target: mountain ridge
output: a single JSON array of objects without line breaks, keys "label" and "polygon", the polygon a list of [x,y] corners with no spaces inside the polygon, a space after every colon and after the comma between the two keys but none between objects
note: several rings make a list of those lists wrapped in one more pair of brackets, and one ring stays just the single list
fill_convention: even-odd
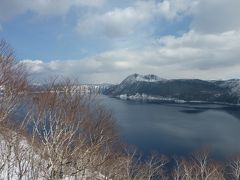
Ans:
[{"label": "mountain ridge", "polygon": [[220,80],[212,80],[190,79],[164,79],[152,74],[146,75],[141,75],[136,73],[129,76],[123,80],[120,84],[111,86],[103,92],[104,94],[115,97],[118,97],[123,99],[142,100],[151,100],[181,102],[191,102],[195,101],[204,102],[217,102],[226,103],[239,104],[240,100],[240,79]]}]

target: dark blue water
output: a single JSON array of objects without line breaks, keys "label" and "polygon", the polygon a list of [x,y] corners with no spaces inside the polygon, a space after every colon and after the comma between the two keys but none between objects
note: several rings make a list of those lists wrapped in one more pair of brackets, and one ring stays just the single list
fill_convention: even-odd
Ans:
[{"label": "dark blue water", "polygon": [[111,111],[118,127],[123,141],[136,146],[146,155],[153,151],[157,151],[169,155],[186,155],[200,148],[210,148],[213,156],[224,158],[228,157],[240,152],[240,107],[235,106],[231,106],[211,104],[156,104],[127,101],[102,96],[98,98],[101,104]]}]

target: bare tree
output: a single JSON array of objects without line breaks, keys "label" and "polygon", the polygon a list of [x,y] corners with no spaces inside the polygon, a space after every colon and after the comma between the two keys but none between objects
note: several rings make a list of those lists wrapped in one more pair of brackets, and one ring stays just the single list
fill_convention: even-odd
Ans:
[{"label": "bare tree", "polygon": [[151,180],[152,179],[166,179],[166,176],[164,170],[165,166],[169,161],[169,160],[166,156],[155,153],[153,153],[148,160],[146,160],[142,166],[141,172],[142,170],[142,175],[141,175],[143,179]]},{"label": "bare tree", "polygon": [[117,136],[115,132],[114,126],[111,120],[111,115],[102,109],[91,108],[92,105],[88,97],[82,96],[69,82],[59,85],[53,83],[49,86],[41,93],[33,93],[31,108],[28,113],[27,124],[33,124],[32,136],[35,141],[39,141],[41,145],[41,156],[48,162],[44,168],[46,178],[55,179],[60,179],[67,176],[86,176],[86,172],[91,169],[92,173],[87,173],[93,175],[95,171],[99,172],[104,168],[102,168],[110,159],[112,157],[111,152],[116,140]]},{"label": "bare tree", "polygon": [[208,155],[209,151],[205,149],[206,150],[198,151],[194,153],[193,153],[192,157],[180,158],[174,158],[175,160],[175,166],[172,171],[171,175],[174,180],[180,180],[184,179],[189,180],[221,180],[225,179],[224,174],[224,166],[219,162],[211,160]]},{"label": "bare tree", "polygon": [[172,172],[172,178],[175,180],[183,180],[181,179],[188,180],[193,180],[197,179],[197,176],[195,172],[194,164],[191,159],[181,158],[175,158],[175,167]]},{"label": "bare tree", "polygon": [[201,180],[218,179],[220,179],[219,180],[224,178],[223,175],[223,168],[221,164],[217,162],[210,159],[209,158],[209,150],[207,149],[203,149],[203,150],[195,152],[193,155],[193,161],[194,169],[195,167],[194,173],[196,177],[197,178]]},{"label": "bare tree", "polygon": [[230,173],[229,171],[229,175],[230,175],[232,179],[237,180],[239,180],[240,178],[240,156],[236,156],[230,160],[227,165],[228,165]]},{"label": "bare tree", "polygon": [[26,72],[23,67],[16,61],[13,51],[10,47],[4,40],[0,41],[0,122],[1,122],[7,119],[9,115],[15,108],[19,100],[19,96],[26,90],[27,86],[27,76]]}]

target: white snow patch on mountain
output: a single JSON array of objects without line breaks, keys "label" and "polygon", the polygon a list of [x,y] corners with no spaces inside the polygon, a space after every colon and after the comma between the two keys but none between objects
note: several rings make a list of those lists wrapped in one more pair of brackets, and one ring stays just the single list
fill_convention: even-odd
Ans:
[{"label": "white snow patch on mountain", "polygon": [[240,80],[238,79],[233,79],[225,81],[220,85],[223,87],[229,87],[231,89],[231,93],[235,94],[239,96],[240,96]]},{"label": "white snow patch on mountain", "polygon": [[132,83],[137,81],[142,82],[154,82],[162,81],[166,80],[164,79],[152,74],[147,75],[133,74],[129,76],[122,82]]}]

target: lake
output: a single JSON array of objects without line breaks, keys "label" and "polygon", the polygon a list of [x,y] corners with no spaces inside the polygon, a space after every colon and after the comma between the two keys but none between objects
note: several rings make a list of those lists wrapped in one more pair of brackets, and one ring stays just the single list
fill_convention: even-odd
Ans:
[{"label": "lake", "polygon": [[169,155],[186,155],[200,148],[206,147],[210,148],[213,156],[217,158],[225,158],[240,152],[240,106],[234,106],[211,104],[170,104],[164,103],[160,104],[129,101],[120,100],[115,98],[110,98],[106,96],[99,96],[98,98],[101,104],[111,111],[114,118],[119,129],[120,134],[124,142],[134,145],[145,155],[148,155],[150,152],[155,151]]}]

